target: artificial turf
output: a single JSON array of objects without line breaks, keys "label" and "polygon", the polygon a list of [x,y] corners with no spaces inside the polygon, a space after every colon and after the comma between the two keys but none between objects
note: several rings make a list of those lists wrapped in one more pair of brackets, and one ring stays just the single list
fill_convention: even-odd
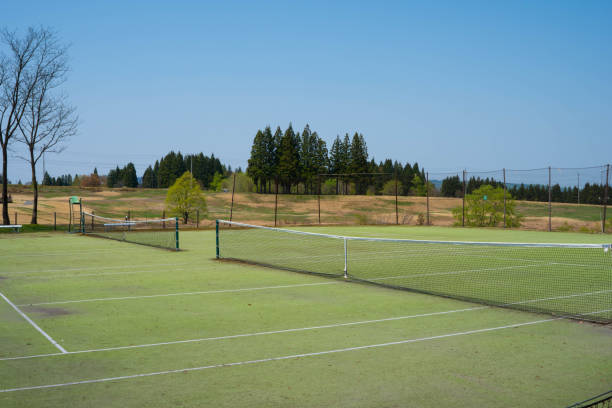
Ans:
[{"label": "artificial turf", "polygon": [[[214,231],[181,232],[182,251],[174,252],[113,241],[59,233],[4,235],[0,238],[0,291],[70,353],[64,355],[4,301],[0,300],[0,391],[91,380],[96,382],[45,388],[0,392],[0,406],[47,407],[73,406],[118,407],[274,406],[423,407],[480,405],[494,407],[519,406],[565,406],[612,388],[612,334],[610,327],[491,307],[461,301],[249,265],[215,261]],[[501,240],[501,232],[506,240],[561,241],[573,238],[567,234],[545,234],[467,229],[372,227],[319,229],[346,234],[440,239]],[[117,377],[159,373],[148,376],[100,381]],[[42,355],[48,356],[10,360],[6,358]]]}]

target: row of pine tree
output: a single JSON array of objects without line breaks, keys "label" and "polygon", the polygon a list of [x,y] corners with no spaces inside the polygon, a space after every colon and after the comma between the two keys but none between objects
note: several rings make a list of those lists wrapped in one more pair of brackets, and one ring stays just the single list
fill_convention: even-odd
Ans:
[{"label": "row of pine tree", "polygon": [[[562,187],[558,184],[552,184],[550,194],[552,202],[568,203],[601,204],[604,196],[605,185],[585,183],[582,188],[575,187]],[[512,184],[507,186],[510,196],[517,200],[547,202],[549,199],[548,185],[538,184],[527,184],[521,183],[520,185],[516,184]],[[462,180],[457,176],[452,176],[444,179],[441,184],[440,195],[447,197],[462,197],[463,187]],[[503,187],[503,182],[494,179],[475,177],[470,177],[465,186],[467,194],[471,194],[475,190],[479,188],[483,185],[491,185],[494,187]]]},{"label": "row of pine tree", "polygon": [[256,132],[248,162],[247,174],[255,183],[258,193],[275,193],[277,182],[281,193],[289,193],[293,192],[311,194],[317,193],[323,184],[328,185],[330,181],[336,185],[335,193],[378,194],[384,193],[385,183],[394,182],[397,176],[399,194],[423,194],[424,190],[425,173],[418,165],[402,164],[388,159],[383,162],[376,163],[374,159],[369,159],[367,146],[364,136],[356,132],[352,137],[347,133],[342,139],[338,135],[329,150],[325,141],[307,125],[302,132],[295,132],[291,123],[284,132],[278,126],[273,134],[270,126]]},{"label": "row of pine tree", "polygon": [[[193,172],[194,178],[200,182],[204,188],[208,188],[216,173],[224,175],[231,169],[226,168],[214,154],[207,156],[202,153],[183,156],[181,152],[170,151],[167,155],[156,161],[154,165],[148,166],[143,175],[140,186],[144,188],[167,188],[173,184],[175,180],[188,170]],[[107,187],[138,187],[139,185],[135,168],[133,163],[128,163],[125,167],[112,170],[107,174]]]}]

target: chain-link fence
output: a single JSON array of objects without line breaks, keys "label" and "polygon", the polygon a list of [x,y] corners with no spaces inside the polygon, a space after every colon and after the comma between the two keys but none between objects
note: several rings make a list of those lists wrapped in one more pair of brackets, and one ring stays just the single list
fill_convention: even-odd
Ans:
[{"label": "chain-link fence", "polygon": [[[181,228],[211,228],[214,219],[225,219],[261,225],[287,226],[291,225],[382,224],[457,226],[473,226],[528,229],[550,231],[607,232],[612,231],[612,222],[607,215],[607,207],[610,202],[610,165],[579,168],[565,168],[545,167],[527,170],[503,169],[488,171],[423,172],[406,181],[395,173],[380,173],[321,175],[309,185],[277,186],[273,184],[267,194],[231,190],[217,193],[207,193],[207,212],[192,212],[187,219],[180,219]],[[84,206],[89,212],[108,217],[141,220],[169,217],[164,208],[165,190],[143,189],[119,190],[99,189],[95,191],[79,191],[85,195]],[[44,188],[38,207],[38,223],[49,229],[68,230],[70,226],[68,196],[78,192]],[[30,224],[32,212],[32,192],[25,187],[20,187],[13,196],[14,200],[9,204],[10,222],[17,224]]]}]

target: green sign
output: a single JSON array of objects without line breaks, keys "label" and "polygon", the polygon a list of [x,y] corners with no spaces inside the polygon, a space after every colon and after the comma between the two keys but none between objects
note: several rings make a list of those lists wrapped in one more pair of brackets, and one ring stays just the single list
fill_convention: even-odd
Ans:
[{"label": "green sign", "polygon": [[71,196],[69,200],[70,204],[78,204],[80,203],[80,199],[76,196]]},{"label": "green sign", "polygon": [[487,195],[484,195],[483,198],[484,201],[487,201],[487,197],[488,199]]}]

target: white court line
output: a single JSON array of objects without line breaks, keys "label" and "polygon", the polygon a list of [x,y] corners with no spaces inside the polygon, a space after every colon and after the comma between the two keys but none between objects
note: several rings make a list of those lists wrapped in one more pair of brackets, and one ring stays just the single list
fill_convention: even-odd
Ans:
[{"label": "white court line", "polygon": [[39,332],[48,340],[58,349],[63,353],[69,353],[60,345],[49,335],[43,330],[31,319],[24,313],[4,295],[0,291],[0,296],[19,314]]},{"label": "white court line", "polygon": [[[570,298],[584,296],[595,295],[605,293],[611,293],[612,289],[610,290],[605,290],[590,292],[576,294],[566,295],[554,297],[545,298],[516,302],[506,304],[503,306],[508,306],[520,304],[534,303],[536,302],[561,299],[565,299]],[[584,315],[599,313],[607,312],[609,310],[605,310],[592,313],[584,313]]]},{"label": "white court line", "polygon": [[122,250],[114,249],[102,249],[98,250],[85,250],[81,251],[77,250],[69,251],[61,251],[41,253],[42,252],[37,252],[15,253],[13,252],[9,255],[3,255],[3,258],[11,258],[34,257],[63,256],[67,257],[72,256],[78,256],[88,254],[93,254],[106,253],[110,252],[115,253],[125,252],[127,254],[131,254],[133,250],[120,249]]},{"label": "white court line", "polygon": [[[420,314],[361,321],[331,324],[299,328],[283,329],[279,330],[238,334],[214,337],[193,339],[165,342],[135,345],[85,350],[68,352],[65,354],[80,354],[98,352],[143,348],[180,344],[231,339],[266,335],[287,333],[340,327],[349,326],[370,324],[391,321],[450,314],[477,310],[488,309],[488,306],[479,306],[477,307]],[[10,357],[0,358],[0,361],[27,359],[62,355],[62,353],[50,353],[41,355]]]},{"label": "white court line", "polygon": [[191,264],[189,263],[166,263],[164,264],[155,264],[133,265],[110,266],[106,267],[89,267],[67,268],[55,269],[41,270],[19,271],[3,271],[2,274],[19,274],[40,273],[55,272],[87,270],[97,270],[122,269],[142,268],[166,266],[183,266]]},{"label": "white court line", "polygon": [[355,351],[385,347],[396,345],[414,343],[447,338],[488,332],[531,325],[557,320],[560,318],[554,318],[502,326],[451,333],[440,335],[382,343],[351,347],[307,353],[265,358],[261,359],[217,364],[202,366],[130,375],[86,380],[44,385],[22,387],[0,390],[0,393],[41,389],[55,388],[75,385],[99,383],[162,375],[188,372],[216,368],[238,366],[268,362],[318,356],[338,353]]},{"label": "white court line", "polygon": [[[527,265],[525,266],[513,266],[494,268],[490,268],[476,269],[447,272],[428,273],[420,274],[402,275],[386,277],[376,278],[367,279],[373,281],[404,278],[427,277],[432,276],[451,275],[476,272],[491,271],[503,270],[512,269],[518,269],[529,268],[534,267],[539,265]],[[359,279],[356,275],[355,277]]]},{"label": "white court line", "polygon": [[162,270],[152,270],[130,271],[117,272],[99,273],[73,274],[53,275],[49,275],[45,274],[41,275],[11,277],[10,279],[39,279],[43,280],[54,279],[70,278],[91,277],[100,277],[116,275],[125,275],[145,273],[162,273],[184,271],[200,272],[206,270],[199,270],[184,268],[173,268],[170,270],[166,269]]},{"label": "white court line", "polygon": [[232,289],[224,289],[204,291],[199,291],[165,294],[147,295],[119,297],[99,298],[74,300],[46,302],[18,305],[21,306],[28,306],[49,305],[60,304],[79,303],[105,301],[141,299],[178,296],[198,295],[222,293],[242,292],[263,290],[287,288],[302,287],[327,285],[341,283],[339,282],[318,282],[316,283],[295,284],[261,287],[242,288]]}]

